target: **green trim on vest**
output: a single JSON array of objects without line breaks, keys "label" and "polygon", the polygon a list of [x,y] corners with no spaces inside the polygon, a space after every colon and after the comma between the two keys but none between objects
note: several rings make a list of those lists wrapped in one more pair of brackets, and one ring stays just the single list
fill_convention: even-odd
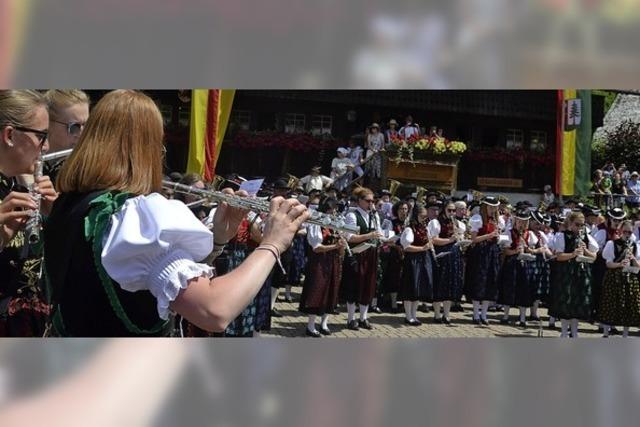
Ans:
[{"label": "green trim on vest", "polygon": [[113,191],[105,193],[90,202],[89,207],[89,212],[84,222],[84,235],[87,242],[93,241],[92,245],[94,261],[100,280],[106,293],[112,308],[117,317],[121,320],[128,331],[135,334],[153,335],[158,334],[162,331],[167,329],[171,321],[170,319],[166,321],[161,320],[150,329],[143,329],[133,323],[126,313],[116,293],[112,279],[108,275],[101,263],[102,243],[103,238],[107,229],[110,224],[110,219],[113,214],[120,210],[126,201],[135,195],[128,193],[122,193]]}]

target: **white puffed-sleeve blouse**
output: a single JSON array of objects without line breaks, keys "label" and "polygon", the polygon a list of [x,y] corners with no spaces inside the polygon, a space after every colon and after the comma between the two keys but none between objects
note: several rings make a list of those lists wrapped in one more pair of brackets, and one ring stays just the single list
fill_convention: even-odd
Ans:
[{"label": "white puffed-sleeve blouse", "polygon": [[166,320],[169,314],[169,304],[177,298],[180,289],[185,289],[190,280],[203,276],[209,278],[213,277],[213,270],[209,265],[197,263],[207,257],[213,250],[213,234],[193,214],[181,201],[169,200],[155,193],[147,196],[140,196],[127,200],[120,211],[112,215],[110,228],[104,238],[101,256],[102,265],[110,277],[124,290],[132,292],[147,290],[156,298],[159,317]]}]

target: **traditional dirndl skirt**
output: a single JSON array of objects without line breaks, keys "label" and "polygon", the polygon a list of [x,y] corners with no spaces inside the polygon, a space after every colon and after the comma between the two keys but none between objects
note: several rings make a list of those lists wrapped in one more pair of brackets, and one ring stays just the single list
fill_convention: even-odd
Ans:
[{"label": "traditional dirndl skirt", "polygon": [[375,295],[377,282],[378,268],[378,248],[371,248],[359,254],[354,254],[357,264],[357,271],[355,271],[347,256],[345,258],[342,283],[344,290],[344,299],[349,303],[356,303],[364,305],[370,305]]},{"label": "traditional dirndl skirt", "polygon": [[418,301],[433,302],[434,281],[433,260],[430,252],[418,252],[414,253],[406,252],[404,258],[403,275],[398,296],[399,300],[406,301]]},{"label": "traditional dirndl skirt", "polygon": [[608,325],[621,326],[640,326],[640,283],[638,275],[623,273],[621,269],[608,269],[605,273],[597,319],[601,322]]},{"label": "traditional dirndl skirt", "polygon": [[403,259],[401,252],[394,248],[391,248],[390,251],[384,272],[383,283],[383,290],[385,294],[397,293],[402,279]]},{"label": "traditional dirndl skirt", "polygon": [[463,271],[464,265],[460,247],[454,243],[443,246],[437,246],[435,249],[437,254],[449,252],[450,253],[437,259],[437,266],[435,270],[437,277],[434,283],[433,299],[435,302],[450,301],[460,301],[463,290]]},{"label": "traditional dirndl skirt", "polygon": [[592,320],[592,276],[591,265],[587,264],[581,265],[573,260],[562,262],[556,261],[553,271],[552,280],[552,297],[550,302],[549,311],[550,316],[562,319],[577,319],[587,321]]},{"label": "traditional dirndl skirt", "polygon": [[467,251],[467,261],[465,279],[465,293],[467,300],[471,300],[480,301],[484,300],[491,301],[496,301],[498,296],[498,286],[500,270],[501,256],[501,250],[497,243],[484,242],[471,246]]},{"label": "traditional dirndl skirt", "polygon": [[530,270],[530,277],[532,288],[534,291],[534,300],[538,300],[546,304],[548,303],[549,299],[551,272],[551,261],[545,261],[543,254],[537,254],[534,262],[527,263]]},{"label": "traditional dirndl skirt", "polygon": [[296,235],[293,241],[291,249],[292,253],[292,259],[288,271],[289,284],[296,285],[300,285],[302,274],[304,273],[306,262],[306,236],[302,236]]},{"label": "traditional dirndl skirt", "polygon": [[533,262],[522,262],[517,259],[517,255],[513,255],[506,258],[502,267],[500,277],[500,286],[499,295],[497,300],[498,304],[511,306],[526,307],[532,306],[534,301],[535,290],[530,278],[531,267],[527,264],[533,264]]},{"label": "traditional dirndl skirt", "polygon": [[309,256],[308,267],[308,276],[305,280],[303,287],[299,308],[299,311],[308,314],[323,315],[332,311],[337,304],[340,284],[342,267],[341,258],[337,251],[329,251],[331,252],[317,253],[311,252]]}]

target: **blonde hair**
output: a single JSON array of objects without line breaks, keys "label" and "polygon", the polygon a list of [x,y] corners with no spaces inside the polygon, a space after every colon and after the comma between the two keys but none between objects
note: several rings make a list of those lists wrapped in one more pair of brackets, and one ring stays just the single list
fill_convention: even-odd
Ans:
[{"label": "blonde hair", "polygon": [[565,227],[567,227],[574,222],[579,219],[585,220],[584,214],[581,212],[570,212],[565,221]]},{"label": "blonde hair", "polygon": [[12,125],[16,126],[29,127],[30,122],[34,116],[36,108],[42,106],[47,108],[47,103],[43,94],[34,90],[2,90],[0,93],[0,126]]},{"label": "blonde hair", "polygon": [[65,90],[57,89],[52,89],[47,91],[44,95],[51,114],[55,116],[61,109],[78,104],[90,104],[90,99],[84,91],[76,89],[69,89]]},{"label": "blonde hair", "polygon": [[356,197],[360,200],[365,198],[365,197],[369,195],[374,196],[374,194],[372,190],[368,188],[364,187],[359,187],[353,191],[352,195]]},{"label": "blonde hair", "polygon": [[154,101],[142,92],[131,90],[115,90],[105,95],[95,106],[77,145],[63,167],[57,180],[56,187],[62,192],[87,192],[97,190],[113,190],[129,192],[135,194],[147,194],[162,190],[162,146],[164,134],[162,116]]}]

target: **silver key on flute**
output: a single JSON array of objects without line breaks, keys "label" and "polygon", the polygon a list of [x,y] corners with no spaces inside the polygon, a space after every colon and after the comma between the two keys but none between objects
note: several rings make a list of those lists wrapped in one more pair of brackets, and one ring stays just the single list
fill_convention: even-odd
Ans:
[{"label": "silver key on flute", "polygon": [[42,162],[47,162],[56,160],[68,157],[71,153],[72,153],[73,149],[68,149],[64,150],[48,154],[46,154],[42,156]]},{"label": "silver key on flute", "polygon": [[[178,193],[195,195],[210,201],[221,202],[226,202],[229,206],[253,211],[257,213],[268,213],[270,210],[270,202],[267,200],[241,197],[233,195],[229,195],[219,191],[206,190],[165,180],[163,183],[163,187]],[[311,217],[304,223],[316,225],[330,229],[353,234],[359,234],[360,230],[357,225],[346,224],[343,218],[329,215],[316,211],[310,211]]]}]

